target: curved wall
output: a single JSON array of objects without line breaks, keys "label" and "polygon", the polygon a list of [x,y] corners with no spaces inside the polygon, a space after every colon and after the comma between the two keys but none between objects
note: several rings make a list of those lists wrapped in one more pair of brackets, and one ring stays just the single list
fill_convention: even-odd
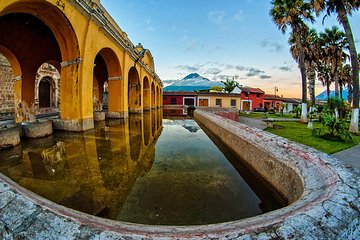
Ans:
[{"label": "curved wall", "polygon": [[6,177],[0,174],[0,238],[47,239],[77,239],[208,239],[311,239],[360,239],[359,225],[360,221],[359,172],[345,166],[341,163],[327,155],[308,147],[288,141],[283,138],[228,120],[207,112],[195,110],[195,118],[212,131],[235,151],[242,157],[247,159],[249,164],[259,167],[258,172],[266,178],[280,191],[288,198],[291,204],[287,207],[254,217],[231,222],[199,226],[152,226],[113,221],[85,214],[60,206],[40,197],[21,187]]}]

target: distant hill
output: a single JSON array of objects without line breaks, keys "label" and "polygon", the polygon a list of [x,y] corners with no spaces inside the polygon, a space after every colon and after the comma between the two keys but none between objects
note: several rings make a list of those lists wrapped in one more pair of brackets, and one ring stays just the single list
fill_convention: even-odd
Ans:
[{"label": "distant hill", "polygon": [[208,90],[212,87],[210,86],[179,86],[169,85],[171,86],[164,87],[164,92],[192,92],[204,90]]},{"label": "distant hill", "polygon": [[[207,78],[201,76],[197,73],[192,73],[179,80],[164,80],[162,81],[165,87],[164,86],[164,91],[166,91],[166,90],[170,86],[174,87],[175,86],[183,86],[181,87],[187,86],[192,87],[196,87],[196,90],[203,90],[204,88],[202,87],[206,87],[205,89],[209,89],[212,86],[223,86],[223,83],[215,81],[212,81]],[[200,89],[197,88],[200,87]]]},{"label": "distant hill", "polygon": [[[325,101],[327,101],[327,92],[326,90],[324,91],[318,95],[316,96],[316,100]],[[344,89],[343,90],[343,99],[347,101],[348,99],[348,94],[349,96],[348,89],[346,88]],[[330,90],[330,97],[335,97],[335,91]]]}]

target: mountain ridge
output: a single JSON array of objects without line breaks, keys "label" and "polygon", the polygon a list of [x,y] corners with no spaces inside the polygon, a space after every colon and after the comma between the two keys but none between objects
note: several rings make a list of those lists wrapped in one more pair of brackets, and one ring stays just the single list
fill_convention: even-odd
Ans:
[{"label": "mountain ridge", "polygon": [[216,81],[212,81],[209,79],[201,76],[200,74],[196,73],[191,73],[179,80],[163,80],[163,83],[165,87],[170,86],[201,86],[208,87],[215,86],[219,86],[223,87],[223,83]]}]

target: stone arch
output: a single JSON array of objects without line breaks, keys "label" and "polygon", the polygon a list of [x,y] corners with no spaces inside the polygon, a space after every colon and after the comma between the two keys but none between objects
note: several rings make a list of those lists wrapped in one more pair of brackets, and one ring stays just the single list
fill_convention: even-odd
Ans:
[{"label": "stone arch", "polygon": [[155,72],[154,62],[153,57],[151,53],[148,49],[145,49],[144,54],[144,56],[142,60],[147,67],[153,72]]},{"label": "stone arch", "polygon": [[145,146],[148,146],[150,142],[151,134],[151,112],[149,111],[145,112],[144,112],[143,116],[144,126],[144,135],[143,137]]},{"label": "stone arch", "polygon": [[133,161],[137,161],[140,157],[143,146],[143,138],[142,140],[143,133],[142,116],[138,114],[131,114],[129,117],[129,134],[130,152],[130,156]]},{"label": "stone arch", "polygon": [[56,67],[49,63],[43,63],[38,69],[35,80],[35,105],[39,110],[41,112],[45,111],[46,112],[58,112],[60,93],[59,89],[60,83],[60,73]]},{"label": "stone arch", "polygon": [[159,90],[159,86],[156,86],[156,108],[160,107],[159,106],[160,98]]},{"label": "stone arch", "polygon": [[163,105],[163,88],[160,88],[159,104],[159,107],[162,107]]},{"label": "stone arch", "polygon": [[[103,107],[107,108],[111,112],[119,112],[123,111],[123,97],[120,93],[123,88],[123,79],[122,72],[119,59],[114,51],[110,48],[102,48],[98,53],[95,58],[94,62],[94,89],[98,88],[96,92],[97,93],[96,97],[103,103]],[[107,83],[107,92],[104,87]]]},{"label": "stone arch", "polygon": [[105,82],[108,81],[108,69],[105,61],[101,55],[99,54],[98,53],[94,61],[93,81],[93,98],[95,98],[102,103],[103,99],[103,95],[104,91],[103,87]]},{"label": "stone arch", "polygon": [[78,65],[81,62],[77,38],[73,28],[70,22],[65,15],[57,7],[46,1],[18,1],[4,8],[0,13],[0,35],[6,36],[6,38],[0,38],[0,44],[10,50],[18,60],[21,70],[21,80],[18,85],[15,95],[19,96],[19,101],[24,100],[30,105],[35,101],[35,77],[39,66],[44,63],[50,63],[57,68],[64,80],[61,86],[61,91],[65,94],[61,94],[61,98],[62,118],[68,118],[72,111],[77,116],[81,105],[74,105],[73,102],[79,102],[74,100],[72,92],[77,90],[72,87],[78,79],[77,71]]},{"label": "stone arch", "polygon": [[67,61],[72,60],[78,58],[79,54],[79,50],[77,38],[74,30],[70,22],[66,16],[55,6],[50,3],[43,1],[34,1],[30,2],[26,1],[18,1],[6,7],[0,14],[1,17],[7,14],[15,14],[20,13],[29,14],[39,19],[46,25],[50,28],[56,39],[60,47],[62,56],[62,61]]},{"label": "stone arch", "polygon": [[[0,54],[2,54],[11,66],[11,71],[8,79],[2,84],[6,84],[11,88],[7,90],[8,93],[14,97],[8,97],[5,93],[4,99],[7,104],[7,107],[3,106],[1,108],[5,111],[3,112],[8,112],[8,115],[12,117],[14,113],[16,119],[20,119],[18,115],[18,110],[17,105],[20,103],[21,99],[21,86],[22,72],[20,64],[17,58],[9,49],[5,47],[0,45]],[[11,76],[12,73],[12,78]]]},{"label": "stone arch", "polygon": [[155,137],[156,129],[156,124],[157,126],[156,121],[156,111],[151,111],[151,131],[153,139]]},{"label": "stone arch", "polygon": [[138,72],[136,68],[135,67],[131,67],[129,71],[128,78],[128,93],[129,111],[130,113],[134,113],[141,112],[141,108],[142,106],[141,102],[142,98],[141,93],[141,85]]},{"label": "stone arch", "polygon": [[150,110],[151,108],[151,91],[148,77],[145,76],[143,80],[143,100],[144,110]]},{"label": "stone arch", "polygon": [[155,90],[155,86],[154,82],[152,82],[151,87],[151,107],[154,108],[155,108],[156,101],[155,96],[156,98]]},{"label": "stone arch", "polygon": [[0,46],[0,54],[2,54],[9,62],[12,68],[13,73],[15,78],[17,78],[15,77],[21,78],[22,74],[21,67],[19,62],[15,55],[7,48],[1,45]]}]

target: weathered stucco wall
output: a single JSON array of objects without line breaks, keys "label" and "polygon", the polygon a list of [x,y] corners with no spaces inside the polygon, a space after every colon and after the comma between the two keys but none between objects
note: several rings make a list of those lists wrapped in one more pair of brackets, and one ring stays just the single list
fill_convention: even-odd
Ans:
[{"label": "weathered stucco wall", "polygon": [[13,117],[14,109],[14,87],[13,74],[10,63],[8,61],[1,53],[0,55],[0,119],[3,118]]},{"label": "weathered stucco wall", "polygon": [[[360,239],[360,202],[359,193],[360,185],[359,172],[351,168],[347,168],[341,163],[327,155],[311,148],[288,141],[282,138],[200,110],[196,110],[195,115],[198,120],[227,144],[246,151],[243,156],[261,168],[269,168],[276,175],[280,175],[283,171],[287,177],[269,175],[269,180],[273,178],[283,179],[283,182],[272,180],[275,186],[291,199],[289,206],[265,214],[237,221],[201,226],[153,226],[127,223],[104,219],[78,212],[61,206],[35,195],[29,191],[20,187],[9,179],[0,174],[0,238],[11,239],[15,238],[28,239],[157,239]],[[270,168],[271,163],[274,169]]]}]

